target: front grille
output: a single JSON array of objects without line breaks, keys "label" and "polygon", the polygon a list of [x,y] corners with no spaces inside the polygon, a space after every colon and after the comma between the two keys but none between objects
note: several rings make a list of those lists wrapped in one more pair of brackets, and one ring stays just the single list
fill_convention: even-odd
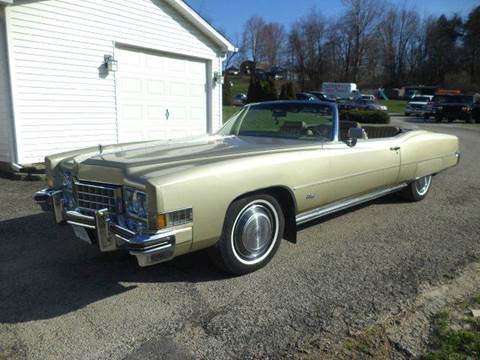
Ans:
[{"label": "front grille", "polygon": [[119,186],[86,182],[76,182],[75,185],[74,190],[78,206],[80,209],[88,211],[96,211],[106,209],[115,214],[119,210],[117,202],[121,201],[121,189]]},{"label": "front grille", "polygon": [[425,108],[425,105],[417,104],[410,104],[411,108],[414,109],[421,109]]}]

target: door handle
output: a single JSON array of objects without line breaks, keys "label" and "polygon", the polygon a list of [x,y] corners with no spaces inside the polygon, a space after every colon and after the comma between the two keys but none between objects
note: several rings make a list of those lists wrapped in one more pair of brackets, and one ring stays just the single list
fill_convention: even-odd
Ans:
[{"label": "door handle", "polygon": [[391,147],[390,150],[392,151],[396,151],[400,150],[400,147],[398,146],[394,147]]}]

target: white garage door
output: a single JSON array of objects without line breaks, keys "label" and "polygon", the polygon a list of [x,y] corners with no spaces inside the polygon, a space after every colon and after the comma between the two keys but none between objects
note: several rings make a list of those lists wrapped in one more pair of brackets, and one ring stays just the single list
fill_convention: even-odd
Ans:
[{"label": "white garage door", "polygon": [[139,50],[117,48],[115,56],[118,60],[117,85],[118,117],[118,129],[119,143],[127,142],[160,139],[167,139],[205,134],[207,129],[206,62]]}]

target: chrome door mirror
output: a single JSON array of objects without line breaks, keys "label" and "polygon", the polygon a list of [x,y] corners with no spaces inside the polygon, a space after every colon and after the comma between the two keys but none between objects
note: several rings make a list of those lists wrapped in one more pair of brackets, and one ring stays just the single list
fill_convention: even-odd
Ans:
[{"label": "chrome door mirror", "polygon": [[359,138],[360,139],[367,139],[367,135],[364,129],[362,128],[350,128],[348,131],[348,139],[346,142],[347,145],[351,147],[355,146]]}]

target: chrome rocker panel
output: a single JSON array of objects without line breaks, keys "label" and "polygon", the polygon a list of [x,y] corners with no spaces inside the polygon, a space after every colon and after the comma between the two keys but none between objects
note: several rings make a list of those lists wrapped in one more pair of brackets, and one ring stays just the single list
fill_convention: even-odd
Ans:
[{"label": "chrome rocker panel", "polygon": [[62,191],[57,191],[50,189],[45,189],[38,192],[34,195],[34,201],[45,211],[53,211],[57,224],[67,223],[73,226],[78,226],[95,232],[100,251],[105,252],[114,251],[118,249],[126,249],[132,255],[136,257],[139,265],[143,267],[152,265],[172,259],[175,254],[176,237],[174,231],[168,230],[159,231],[154,233],[137,234],[114,223],[111,219],[107,209],[96,211],[94,216],[88,216],[75,211],[68,211],[64,209],[62,195]]}]

